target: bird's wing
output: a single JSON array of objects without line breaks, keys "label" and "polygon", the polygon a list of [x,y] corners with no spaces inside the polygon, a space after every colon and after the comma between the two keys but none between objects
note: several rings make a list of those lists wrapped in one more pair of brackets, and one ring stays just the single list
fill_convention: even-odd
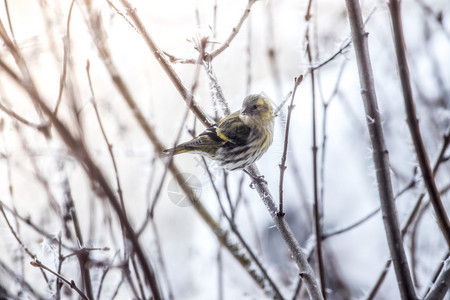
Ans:
[{"label": "bird's wing", "polygon": [[250,127],[245,124],[239,117],[239,111],[225,117],[216,124],[208,128],[195,138],[187,142],[181,144],[171,149],[169,149],[162,151],[166,154],[173,153],[174,155],[182,153],[195,151],[204,152],[212,156],[214,156],[216,152],[220,147],[224,146],[233,148],[237,146],[246,145],[250,132]]},{"label": "bird's wing", "polygon": [[225,141],[234,145],[242,145],[246,143],[248,138],[250,134],[250,127],[245,124],[239,117],[240,112],[238,111],[234,113],[227,116],[221,120],[216,128],[215,132],[218,137]]}]

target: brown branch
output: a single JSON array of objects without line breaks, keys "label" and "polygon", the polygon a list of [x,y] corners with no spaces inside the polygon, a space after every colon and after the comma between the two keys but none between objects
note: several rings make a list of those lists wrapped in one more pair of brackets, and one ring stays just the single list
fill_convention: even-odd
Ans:
[{"label": "brown branch", "polygon": [[31,122],[24,118],[19,115],[12,110],[8,108],[4,105],[1,102],[0,104],[0,110],[2,111],[12,118],[25,125],[37,130],[41,132],[44,131],[48,130],[48,124],[38,124]]},{"label": "brown branch", "polygon": [[[13,57],[17,67],[20,71],[22,76],[26,82],[32,82],[32,77],[28,67],[25,60],[22,55],[19,49],[13,40],[11,40],[7,33],[5,27],[0,19],[0,36],[9,52]],[[2,61],[0,65],[14,80],[18,80],[19,76],[14,72]],[[44,120],[42,111],[36,103],[32,102],[33,106],[34,106],[37,113],[41,120],[41,124],[47,124],[47,120]],[[50,138],[50,128],[46,125],[41,132],[43,133],[46,138]],[[34,84],[28,88],[36,90]]]},{"label": "brown branch", "polygon": [[391,0],[388,2],[393,30],[393,36],[397,60],[398,70],[402,88],[405,108],[407,117],[407,123],[410,131],[418,161],[426,188],[435,212],[439,226],[446,240],[448,246],[450,249],[450,226],[449,219],[444,207],[436,184],[422,137],[419,125],[411,86],[409,70],[406,53],[405,41],[403,33],[400,5],[400,0]]},{"label": "brown branch", "polygon": [[286,124],[284,144],[282,157],[279,166],[280,170],[279,191],[279,209],[278,211],[279,217],[284,217],[285,214],[283,208],[283,198],[284,194],[283,192],[284,176],[286,168],[287,153],[288,147],[288,143],[290,127],[290,123],[293,109],[294,109],[295,105],[293,104],[297,88],[303,80],[303,75],[299,75],[301,76],[294,78],[295,81],[290,104],[288,107],[288,112]]},{"label": "brown branch", "polygon": [[[312,140],[313,180],[313,195],[314,199],[313,203],[314,223],[314,230],[316,238],[317,261],[319,276],[320,278],[321,290],[325,300],[326,298],[326,288],[324,264],[323,260],[322,233],[322,218],[321,205],[319,197],[318,184],[318,168],[317,164],[318,160],[317,155],[318,150],[316,128],[316,88],[315,71],[311,67],[311,87],[312,109]],[[309,64],[312,65],[313,60],[312,55],[310,33],[310,23],[308,23],[305,36],[306,48],[307,55]],[[305,16],[305,20],[309,20],[311,18],[310,11],[312,1],[309,1],[308,10]]]},{"label": "brown branch", "polygon": [[411,275],[403,245],[392,189],[389,167],[389,154],[385,143],[383,129],[376,96],[366,34],[362,18],[360,5],[358,1],[346,0],[346,3],[358,67],[361,87],[361,93],[364,104],[366,115],[366,119],[373,150],[373,159],[375,167],[383,219],[388,241],[391,256],[393,260],[398,285],[402,299],[417,299],[411,277]]},{"label": "brown branch", "polygon": [[77,240],[80,248],[75,252],[79,263],[81,276],[88,298],[93,299],[92,283],[91,278],[89,267],[89,251],[84,250],[84,241],[76,208],[72,197],[70,185],[67,177],[65,177],[63,184],[65,200],[67,209],[71,217]]},{"label": "brown branch", "polygon": [[64,89],[67,72],[67,67],[70,55],[70,25],[73,8],[75,1],[76,0],[72,0],[69,10],[66,25],[66,34],[64,38],[63,39],[64,50],[63,61],[63,66],[62,73],[60,77],[59,90],[55,108],[54,110],[54,114],[56,115],[58,111],[61,102]]}]

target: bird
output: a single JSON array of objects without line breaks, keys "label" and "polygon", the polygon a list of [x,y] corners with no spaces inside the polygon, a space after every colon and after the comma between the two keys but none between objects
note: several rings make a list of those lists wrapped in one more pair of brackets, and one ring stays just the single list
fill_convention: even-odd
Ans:
[{"label": "bird", "polygon": [[256,180],[261,182],[261,178],[256,178],[245,170],[246,167],[252,164],[263,156],[273,142],[274,120],[273,108],[268,98],[263,94],[253,94],[245,97],[241,109],[233,113],[226,116],[191,140],[180,144],[172,148],[162,151],[166,155],[176,155],[184,153],[195,153],[203,155],[217,161],[220,166],[228,170],[233,170],[242,169]]}]

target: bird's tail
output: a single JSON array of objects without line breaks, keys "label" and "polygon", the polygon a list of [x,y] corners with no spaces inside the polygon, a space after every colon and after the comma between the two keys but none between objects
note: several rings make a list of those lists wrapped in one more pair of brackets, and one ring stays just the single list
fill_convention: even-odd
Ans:
[{"label": "bird's tail", "polygon": [[191,151],[193,150],[188,150],[178,146],[174,148],[171,148],[163,150],[163,154],[167,156],[171,155],[175,155]]},{"label": "bird's tail", "polygon": [[173,148],[163,150],[163,154],[168,155],[166,156],[172,155],[176,155],[188,152],[196,151],[198,149],[195,147],[195,143],[192,143],[192,141],[184,143],[183,143]]}]

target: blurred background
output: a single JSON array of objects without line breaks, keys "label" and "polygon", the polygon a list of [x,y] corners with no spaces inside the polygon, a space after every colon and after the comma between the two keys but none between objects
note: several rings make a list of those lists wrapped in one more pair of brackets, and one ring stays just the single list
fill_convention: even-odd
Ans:
[{"label": "blurred background", "polygon": [[[202,67],[196,77],[196,65],[185,61],[199,59],[198,43],[207,37],[206,52],[210,53],[223,46],[233,32],[238,33],[210,64],[232,112],[239,109],[246,94],[265,92],[275,106],[280,105],[294,87],[294,77],[305,75],[294,98],[284,185],[286,219],[316,269],[313,203],[313,93],[314,89],[319,195],[328,299],[356,299],[363,298],[396,299],[400,297],[393,268],[389,269],[378,290],[373,291],[390,256],[379,205],[378,193],[357,70],[344,1],[233,1],[229,0],[131,1],[132,11],[125,9],[120,1],[94,1],[4,0],[0,5],[2,32],[12,41],[15,51],[2,39],[0,59],[21,78],[15,81],[3,66],[0,70],[0,238],[0,293],[2,299],[76,299],[80,296],[52,273],[29,264],[37,261],[86,291],[86,274],[80,266],[88,267],[93,299],[147,299],[151,297],[114,209],[78,157],[32,100],[24,87],[32,81],[44,102],[86,149],[118,196],[122,196],[125,211],[153,268],[165,299],[271,299],[274,285],[285,299],[307,299],[306,289],[298,282],[298,270],[257,192],[249,187],[250,178],[241,171],[223,172],[215,163],[195,155],[179,155],[173,159],[206,209],[243,255],[249,257],[243,239],[274,283],[262,288],[220,242],[183,194],[154,141],[150,140],[135,117],[138,110],[163,146],[169,148],[178,140],[185,141],[205,128],[190,112],[185,119],[187,106],[130,19],[134,11],[188,90],[195,84],[195,101],[213,119],[224,114],[214,103],[207,73]],[[390,159],[392,180],[400,225],[405,228],[404,244],[418,296],[424,296],[449,252],[424,188],[406,121],[401,88],[398,78],[387,1],[361,1],[367,31],[376,88]],[[402,0],[403,24],[414,95],[422,134],[432,166],[440,165],[435,175],[444,205],[448,212],[450,183],[448,139],[450,124],[450,2],[443,0]],[[279,197],[280,163],[283,152],[287,109],[285,104],[276,120],[274,144],[257,163],[276,202]],[[138,106],[131,109],[113,81],[120,77]],[[415,207],[419,208],[408,227],[404,226]],[[76,249],[87,249],[82,256]]]}]

